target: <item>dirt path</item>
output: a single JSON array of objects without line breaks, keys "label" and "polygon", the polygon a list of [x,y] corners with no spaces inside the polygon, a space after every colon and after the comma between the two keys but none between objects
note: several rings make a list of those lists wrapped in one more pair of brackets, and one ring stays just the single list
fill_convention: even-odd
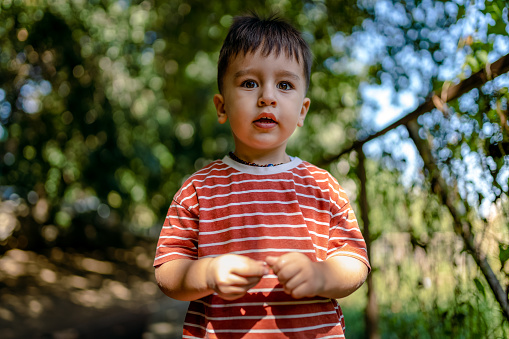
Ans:
[{"label": "dirt path", "polygon": [[18,250],[9,250],[0,259],[0,339],[21,338],[56,338],[60,339],[89,338],[141,338],[145,339],[180,338],[183,319],[188,304],[167,298],[159,291],[153,277],[151,246],[139,246],[130,250],[110,249],[104,253],[95,252],[84,254],[55,248],[44,254]]}]

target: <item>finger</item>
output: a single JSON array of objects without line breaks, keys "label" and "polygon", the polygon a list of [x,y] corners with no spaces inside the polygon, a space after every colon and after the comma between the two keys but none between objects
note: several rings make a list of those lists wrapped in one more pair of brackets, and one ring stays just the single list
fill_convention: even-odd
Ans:
[{"label": "finger", "polygon": [[237,293],[218,293],[218,295],[222,298],[226,300],[234,300],[239,298],[245,295],[245,291]]},{"label": "finger", "polygon": [[231,272],[240,276],[247,277],[261,277],[269,272],[268,268],[263,261],[258,261],[250,260],[242,265],[232,268]]},{"label": "finger", "polygon": [[316,293],[313,293],[313,289],[311,285],[309,284],[302,284],[292,289],[291,293],[290,293],[292,297],[298,299],[306,297],[314,297]]},{"label": "finger", "polygon": [[223,277],[218,277],[217,281],[217,285],[220,286],[241,286],[245,285],[249,283],[246,278],[235,274],[229,274]]},{"label": "finger", "polygon": [[270,266],[274,266],[278,260],[279,258],[280,257],[272,256],[268,256],[265,258],[265,262]]},{"label": "finger", "polygon": [[244,287],[236,286],[222,286],[217,293],[221,295],[244,295],[247,291],[248,290]]},{"label": "finger", "polygon": [[248,282],[247,284],[230,286],[228,287],[228,291],[234,291],[234,294],[238,295],[242,295],[246,294],[249,290],[257,285],[261,279],[248,279],[247,278]]},{"label": "finger", "polygon": [[306,283],[306,282],[302,274],[295,274],[287,279],[284,284],[285,290],[291,292],[298,287]]},{"label": "finger", "polygon": [[233,286],[241,288],[247,291],[249,289],[257,285],[261,279],[261,277],[253,278],[255,277],[249,277],[251,278],[246,278],[243,283],[239,284],[234,284],[230,285]]},{"label": "finger", "polygon": [[265,258],[265,262],[272,268],[275,274],[278,274],[281,269],[284,268],[287,263],[287,260],[286,260],[284,255],[278,257],[272,256],[268,256]]},{"label": "finger", "polygon": [[259,283],[261,279],[261,277],[245,277],[246,281],[246,285],[255,285]]},{"label": "finger", "polygon": [[290,265],[285,266],[282,268],[276,273],[280,282],[283,284],[287,284],[291,279],[296,277],[301,271],[301,268],[296,265],[288,264]]}]

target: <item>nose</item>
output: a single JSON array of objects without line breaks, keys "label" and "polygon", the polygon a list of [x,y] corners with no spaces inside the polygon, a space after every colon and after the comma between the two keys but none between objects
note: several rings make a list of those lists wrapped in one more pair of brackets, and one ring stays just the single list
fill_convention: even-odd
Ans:
[{"label": "nose", "polygon": [[264,90],[262,91],[258,100],[258,105],[261,106],[274,106],[274,108],[277,104],[277,100],[276,100],[274,91],[268,88],[264,88]]}]

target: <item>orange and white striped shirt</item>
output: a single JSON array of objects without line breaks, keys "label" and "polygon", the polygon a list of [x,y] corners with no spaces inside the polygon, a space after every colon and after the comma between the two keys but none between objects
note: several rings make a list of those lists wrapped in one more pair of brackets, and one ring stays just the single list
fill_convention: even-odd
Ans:
[{"label": "orange and white striped shirt", "polygon": [[[230,253],[244,255],[256,260],[263,260],[268,256],[279,256],[285,253],[298,252],[305,253],[312,261],[323,261],[333,256],[342,255],[356,258],[369,266],[364,240],[345,192],[328,172],[298,158],[294,158],[288,163],[272,167],[256,167],[240,164],[227,157],[213,162],[190,177],[174,197],[159,237],[154,266],[158,266],[168,261],[182,258],[194,260]],[[271,272],[243,297],[233,301],[227,301],[214,294],[191,302],[185,320],[183,338],[262,338],[344,338],[344,320],[340,307],[335,300],[320,297],[295,299],[285,293],[275,274]]]}]

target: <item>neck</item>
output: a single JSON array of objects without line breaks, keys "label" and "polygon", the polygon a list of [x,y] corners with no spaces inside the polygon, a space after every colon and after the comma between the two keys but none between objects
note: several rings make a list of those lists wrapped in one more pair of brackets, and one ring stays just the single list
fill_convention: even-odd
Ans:
[{"label": "neck", "polygon": [[290,161],[289,157],[286,153],[286,144],[269,149],[259,149],[247,147],[244,145],[236,145],[234,153],[237,157],[247,162],[253,163],[261,165],[286,163]]},{"label": "neck", "polygon": [[288,162],[292,159],[285,153],[283,157],[255,157],[251,156],[251,157],[240,154],[236,151],[234,152],[230,152],[230,157],[234,160],[240,163],[252,166],[263,167],[275,166],[283,164]]}]

